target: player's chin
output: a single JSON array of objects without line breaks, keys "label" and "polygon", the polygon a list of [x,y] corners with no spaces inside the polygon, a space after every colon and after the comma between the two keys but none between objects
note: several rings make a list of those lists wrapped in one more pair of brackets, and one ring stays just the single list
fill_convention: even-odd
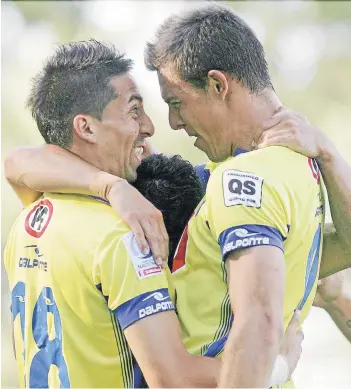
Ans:
[{"label": "player's chin", "polygon": [[207,150],[209,151],[203,150],[211,161],[217,163],[225,161],[228,157],[228,155],[227,154],[215,152],[214,150]]},{"label": "player's chin", "polygon": [[137,178],[137,169],[140,164],[140,162],[137,163],[128,165],[126,169],[126,180],[131,183],[133,183]]},{"label": "player's chin", "polygon": [[198,137],[193,145],[197,148],[202,151],[207,155],[210,160],[213,160],[213,154],[210,149],[207,145],[203,140],[202,138]]},{"label": "player's chin", "polygon": [[129,166],[130,164],[130,169],[136,171],[137,169],[140,165],[143,159],[142,154],[134,155],[136,154],[132,153],[130,160]]}]

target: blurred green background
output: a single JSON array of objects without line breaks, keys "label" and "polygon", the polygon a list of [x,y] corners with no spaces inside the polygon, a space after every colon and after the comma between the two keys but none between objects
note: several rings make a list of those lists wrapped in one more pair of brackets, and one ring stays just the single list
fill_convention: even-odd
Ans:
[{"label": "blurred green background", "polygon": [[[192,146],[192,141],[182,132],[170,131],[167,116],[167,108],[160,96],[156,75],[145,70],[143,62],[143,51],[146,40],[151,39],[158,25],[171,13],[198,6],[201,2],[187,1],[136,1],[34,2],[30,1],[16,2],[1,2],[2,47],[2,160],[8,151],[15,147],[25,145],[37,145],[43,142],[29,113],[25,108],[25,102],[30,86],[30,80],[40,69],[44,59],[51,54],[57,43],[93,38],[111,42],[136,61],[134,75],[144,95],[146,110],[154,121],[156,132],[153,143],[156,148],[166,153],[178,153],[194,163],[205,162],[206,156]],[[351,2],[264,1],[227,3],[242,16],[255,31],[265,47],[274,85],[283,104],[301,112],[333,139],[341,153],[351,164],[351,92]],[[305,325],[305,337],[303,354],[295,375],[295,382],[299,388],[324,387],[351,387],[351,347],[337,330],[326,314],[314,308]],[[18,385],[16,369],[11,346],[10,323],[7,280],[2,267],[2,386],[13,387]],[[10,228],[21,208],[19,202],[2,176],[2,252]]]}]

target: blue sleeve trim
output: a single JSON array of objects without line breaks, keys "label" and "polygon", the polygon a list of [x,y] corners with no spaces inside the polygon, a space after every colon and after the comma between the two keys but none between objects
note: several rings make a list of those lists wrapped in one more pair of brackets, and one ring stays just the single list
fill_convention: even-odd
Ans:
[{"label": "blue sleeve trim", "polygon": [[262,225],[242,225],[240,226],[232,227],[226,230],[221,233],[218,240],[222,254],[222,259],[225,260],[228,254],[240,249],[265,245],[278,247],[284,252],[283,242],[285,239],[279,231],[273,227]]},{"label": "blue sleeve trim", "polygon": [[124,303],[113,311],[122,329],[123,330],[135,322],[148,316],[162,312],[172,310],[176,310],[170,298],[169,293],[167,288],[162,288],[160,289],[144,293]]},{"label": "blue sleeve trim", "polygon": [[215,357],[223,350],[228,337],[228,334],[226,334],[226,335],[212,343],[207,350],[203,355],[209,357]]},{"label": "blue sleeve trim", "polygon": [[196,173],[200,180],[203,187],[204,191],[206,191],[207,186],[210,176],[210,171],[207,169],[205,164],[201,164],[203,165],[196,165],[194,168]]},{"label": "blue sleeve trim", "polygon": [[322,237],[321,224],[319,224],[318,228],[314,236],[311,248],[309,253],[306,267],[305,282],[305,290],[304,295],[298,307],[299,310],[302,310],[311,292],[316,280],[318,274],[319,264],[320,251],[321,247],[321,241]]}]

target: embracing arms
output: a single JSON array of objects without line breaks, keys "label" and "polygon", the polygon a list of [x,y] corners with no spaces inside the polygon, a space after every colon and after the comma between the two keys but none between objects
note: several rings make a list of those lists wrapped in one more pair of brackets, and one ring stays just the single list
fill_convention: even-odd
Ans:
[{"label": "embracing arms", "polygon": [[340,154],[330,140],[320,131],[311,125],[306,118],[297,113],[287,109],[282,109],[271,119],[264,124],[265,129],[259,141],[259,148],[275,145],[284,146],[309,157],[316,158],[327,189],[333,224],[326,224],[322,258],[319,277],[323,278],[342,270],[351,267],[351,167]]},{"label": "embracing arms", "polygon": [[[5,176],[24,206],[36,200],[44,192],[76,193],[103,197],[111,203],[111,205],[126,222],[134,232],[140,248],[148,252],[147,240],[150,245],[157,263],[160,264],[168,261],[168,237],[161,212],[146,199],[132,186],[125,180],[102,171],[69,151],[58,146],[48,144],[37,147],[25,147],[13,150],[5,159],[4,168]],[[150,154],[150,145],[148,144],[144,151],[145,155]]]}]

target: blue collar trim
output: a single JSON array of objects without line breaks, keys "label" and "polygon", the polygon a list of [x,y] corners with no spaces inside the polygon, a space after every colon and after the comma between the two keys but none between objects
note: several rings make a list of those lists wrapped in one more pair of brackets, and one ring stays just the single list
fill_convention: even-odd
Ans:
[{"label": "blue collar trim", "polygon": [[103,202],[109,205],[111,204],[106,200],[103,198],[102,197],[89,195],[88,197],[92,198],[99,201]]},{"label": "blue collar trim", "polygon": [[246,153],[249,151],[244,149],[238,148],[237,148],[234,153],[233,156],[234,157],[235,157],[240,154]]}]

